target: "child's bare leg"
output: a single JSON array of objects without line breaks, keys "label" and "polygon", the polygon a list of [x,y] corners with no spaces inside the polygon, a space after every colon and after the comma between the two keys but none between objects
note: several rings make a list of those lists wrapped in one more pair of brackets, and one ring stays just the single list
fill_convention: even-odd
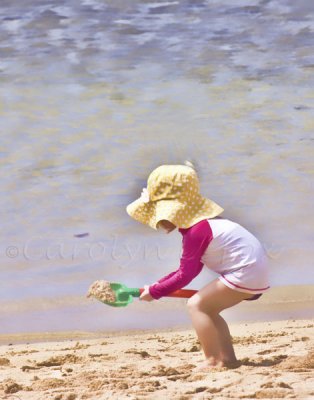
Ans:
[{"label": "child's bare leg", "polygon": [[253,295],[236,291],[225,286],[218,278],[208,285],[203,288],[190,298],[187,303],[193,326],[196,331],[198,337],[205,355],[207,362],[212,365],[219,365],[232,363],[236,362],[236,358],[233,347],[229,330],[226,323],[219,313],[223,310],[237,304],[243,300]]},{"label": "child's bare leg", "polygon": [[232,343],[232,341],[229,329],[227,323],[219,314],[213,318],[215,318],[215,326],[216,326],[219,333],[220,342],[220,346],[221,350],[220,357],[221,360],[225,360],[225,362],[232,363],[233,363],[237,361]]}]

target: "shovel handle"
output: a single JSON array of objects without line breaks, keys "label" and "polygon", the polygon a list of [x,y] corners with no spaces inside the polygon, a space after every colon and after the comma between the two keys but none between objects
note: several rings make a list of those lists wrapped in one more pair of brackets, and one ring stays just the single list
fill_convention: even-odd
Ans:
[{"label": "shovel handle", "polygon": [[[198,292],[197,290],[187,289],[179,289],[165,296],[166,297],[172,297],[185,298],[189,298],[193,296],[194,294]],[[141,295],[144,290],[144,288],[139,289]]]}]

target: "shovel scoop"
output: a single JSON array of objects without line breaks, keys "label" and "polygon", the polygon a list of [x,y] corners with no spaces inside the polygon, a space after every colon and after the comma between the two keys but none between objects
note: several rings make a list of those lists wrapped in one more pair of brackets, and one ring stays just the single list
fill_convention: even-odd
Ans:
[{"label": "shovel scoop", "polygon": [[[132,303],[134,297],[139,297],[144,290],[144,288],[130,288],[123,284],[119,283],[103,281],[95,281],[90,287],[88,292],[87,297],[93,296],[98,300],[110,306],[117,307],[124,307],[131,303]],[[165,297],[189,298],[194,295],[198,290],[183,289],[172,292]]]}]

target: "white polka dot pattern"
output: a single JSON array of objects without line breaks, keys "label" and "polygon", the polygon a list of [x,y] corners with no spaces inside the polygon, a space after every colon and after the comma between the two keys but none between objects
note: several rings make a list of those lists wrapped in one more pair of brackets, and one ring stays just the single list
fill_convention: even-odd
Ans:
[{"label": "white polka dot pattern", "polygon": [[199,181],[196,172],[192,167],[185,165],[161,165],[151,172],[147,181],[147,193],[149,200],[145,197],[143,202],[143,196],[133,202],[126,207],[126,211],[132,218],[157,230],[157,224],[160,220],[165,219],[171,222],[178,228],[188,228],[203,219],[215,217],[223,212],[223,208],[211,200],[202,196],[199,191]]}]

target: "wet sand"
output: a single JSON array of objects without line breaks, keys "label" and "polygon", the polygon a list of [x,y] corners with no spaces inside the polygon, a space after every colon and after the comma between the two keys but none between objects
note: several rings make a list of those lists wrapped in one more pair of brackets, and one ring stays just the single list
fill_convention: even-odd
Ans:
[{"label": "wet sand", "polygon": [[[203,353],[192,329],[173,328],[166,330],[132,331],[105,334],[68,332],[41,335],[42,342],[14,344],[19,341],[36,340],[36,335],[11,335],[12,341],[0,346],[0,371],[2,378],[0,385],[0,398],[30,400],[55,399],[53,400],[96,399],[214,399],[286,398],[309,399],[314,397],[314,379],[313,375],[314,361],[314,319],[231,324],[230,329],[237,356],[241,363],[240,367],[232,369],[218,368],[203,372],[194,372],[193,368],[203,360]],[[11,339],[8,334],[2,341]]]}]

